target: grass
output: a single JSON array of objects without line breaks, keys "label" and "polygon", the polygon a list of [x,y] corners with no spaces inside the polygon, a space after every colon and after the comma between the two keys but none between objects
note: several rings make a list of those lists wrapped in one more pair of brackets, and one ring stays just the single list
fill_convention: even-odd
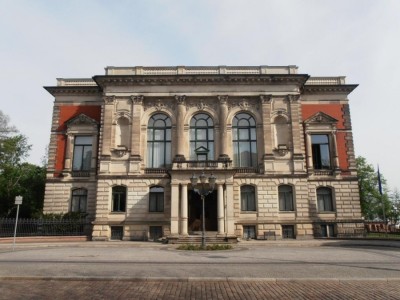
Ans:
[{"label": "grass", "polygon": [[180,250],[199,251],[205,251],[224,250],[229,250],[233,248],[231,245],[227,244],[222,244],[224,245],[218,244],[214,244],[208,245],[204,248],[203,249],[201,245],[187,244],[183,244],[185,245],[181,245],[176,249]]},{"label": "grass", "polygon": [[371,238],[372,239],[376,238],[385,239],[391,239],[400,240],[400,233],[387,233],[387,234],[383,232],[378,232],[380,233],[374,232],[369,232],[371,233],[367,233],[367,238]]}]

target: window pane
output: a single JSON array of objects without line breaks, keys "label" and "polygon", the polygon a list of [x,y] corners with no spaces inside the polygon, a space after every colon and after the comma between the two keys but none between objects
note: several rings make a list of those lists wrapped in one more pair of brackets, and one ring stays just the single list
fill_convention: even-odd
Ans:
[{"label": "window pane", "polygon": [[312,135],[312,143],[315,144],[321,144],[328,143],[328,136],[326,135]]},{"label": "window pane", "polygon": [[197,140],[207,140],[207,129],[198,129],[197,128],[196,133]]},{"label": "window pane", "polygon": [[160,130],[159,129],[155,129],[154,132],[154,140],[155,140],[159,141],[164,140],[164,129]]},{"label": "window pane", "polygon": [[90,170],[91,164],[91,157],[92,151],[91,146],[85,146],[83,150],[83,156],[84,154],[82,165],[82,170],[86,170],[86,171]]},{"label": "window pane", "polygon": [[83,154],[83,146],[76,146],[74,147],[73,162],[73,170],[81,170],[82,166]]},{"label": "window pane", "polygon": [[167,142],[165,145],[165,163],[166,165],[171,164],[171,142]]},{"label": "window pane", "polygon": [[329,145],[321,145],[320,146],[321,164],[323,168],[329,168],[330,166],[330,162]]},{"label": "window pane", "polygon": [[76,136],[75,139],[75,145],[91,145],[92,143],[92,136]]},{"label": "window pane", "polygon": [[239,140],[249,140],[249,130],[247,129],[239,129]]}]

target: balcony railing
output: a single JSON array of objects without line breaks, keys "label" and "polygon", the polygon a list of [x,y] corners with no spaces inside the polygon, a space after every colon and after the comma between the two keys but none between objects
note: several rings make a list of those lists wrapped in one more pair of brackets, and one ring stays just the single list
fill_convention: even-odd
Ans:
[{"label": "balcony railing", "polygon": [[232,166],[232,161],[228,160],[227,161],[213,160],[202,161],[192,160],[188,160],[186,161],[178,161],[173,164],[173,169],[224,169],[231,168]]}]

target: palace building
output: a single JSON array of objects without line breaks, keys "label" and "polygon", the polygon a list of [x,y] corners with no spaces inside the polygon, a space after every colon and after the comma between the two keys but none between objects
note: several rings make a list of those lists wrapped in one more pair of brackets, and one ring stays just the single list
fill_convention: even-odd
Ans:
[{"label": "palace building", "polygon": [[[153,240],[164,237],[173,242],[198,234],[204,224],[207,236],[227,240],[268,237],[301,239],[339,236],[353,233],[364,226],[362,222],[348,96],[358,85],[345,83],[345,77],[311,77],[306,74],[299,74],[297,66],[232,66],[198,67],[179,66],[175,67],[106,67],[105,74],[86,78],[57,79],[57,86],[44,87],[55,98],[52,121],[44,212],[49,213],[81,212],[87,215],[93,240]],[[216,177],[214,187],[205,182],[204,214],[200,196],[191,184],[191,177],[203,175]]]}]

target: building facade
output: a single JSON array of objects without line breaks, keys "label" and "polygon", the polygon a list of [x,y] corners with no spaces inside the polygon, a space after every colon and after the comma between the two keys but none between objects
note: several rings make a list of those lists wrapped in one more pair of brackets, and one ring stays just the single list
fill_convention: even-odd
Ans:
[{"label": "building facade", "polygon": [[363,227],[361,213],[348,96],[358,85],[345,84],[345,77],[311,77],[305,74],[299,74],[296,66],[273,67],[269,66],[247,67],[191,67],[180,66],[176,67],[107,67],[105,74],[85,79],[57,79],[57,85],[44,88],[55,97],[52,122],[44,212],[49,213],[83,212],[92,225],[92,240],[105,240],[120,238],[124,240],[155,239],[162,236],[174,239],[193,234],[201,229],[203,216],[200,197],[190,184],[190,177],[202,174],[216,176],[216,185],[205,198],[205,228],[209,234],[227,238],[263,238],[266,233],[281,238],[299,238],[330,237],[352,232]]}]

